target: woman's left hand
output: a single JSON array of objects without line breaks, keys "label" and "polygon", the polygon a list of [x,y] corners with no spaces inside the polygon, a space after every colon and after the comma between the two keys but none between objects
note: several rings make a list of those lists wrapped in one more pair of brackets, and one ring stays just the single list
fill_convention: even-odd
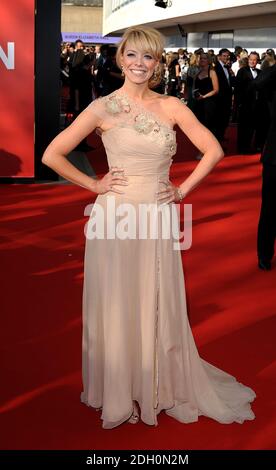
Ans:
[{"label": "woman's left hand", "polygon": [[179,188],[171,183],[171,182],[167,180],[165,181],[159,181],[159,183],[163,183],[166,187],[164,189],[157,191],[157,199],[161,204],[163,203],[178,202],[182,200],[180,188]]}]

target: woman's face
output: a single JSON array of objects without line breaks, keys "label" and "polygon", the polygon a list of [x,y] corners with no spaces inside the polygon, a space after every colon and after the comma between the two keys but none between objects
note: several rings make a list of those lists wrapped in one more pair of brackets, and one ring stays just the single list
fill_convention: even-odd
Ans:
[{"label": "woman's face", "polygon": [[147,82],[151,77],[158,62],[149,52],[138,50],[134,45],[130,44],[126,44],[124,52],[121,58],[121,64],[122,64],[125,76],[128,79],[132,82],[138,84]]},{"label": "woman's face", "polygon": [[203,55],[200,56],[199,66],[201,67],[205,67],[209,65],[209,62],[207,56]]}]

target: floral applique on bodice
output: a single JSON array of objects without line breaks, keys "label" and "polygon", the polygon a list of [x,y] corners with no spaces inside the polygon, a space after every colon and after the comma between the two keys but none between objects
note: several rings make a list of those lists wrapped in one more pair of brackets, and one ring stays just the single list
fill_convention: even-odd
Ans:
[{"label": "floral applique on bodice", "polygon": [[[157,142],[164,146],[165,149],[168,156],[173,156],[176,152],[177,147],[176,138],[176,132],[169,125],[161,121],[156,113],[149,111],[132,99],[127,94],[116,91],[109,95],[101,98],[106,112],[115,119],[116,127],[133,128],[140,134],[148,136],[153,143]],[[109,131],[104,131],[104,133]]]}]

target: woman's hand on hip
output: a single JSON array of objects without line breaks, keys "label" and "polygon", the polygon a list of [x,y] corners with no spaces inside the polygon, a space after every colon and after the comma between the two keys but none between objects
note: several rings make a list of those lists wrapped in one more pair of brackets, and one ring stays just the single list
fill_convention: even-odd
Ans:
[{"label": "woman's hand on hip", "polygon": [[117,190],[117,186],[124,186],[128,185],[128,179],[124,176],[123,171],[124,173],[124,169],[116,167],[111,167],[108,173],[104,175],[104,177],[96,181],[95,192],[99,194],[104,194],[107,192],[114,192],[119,194],[123,194],[125,192],[118,189]]},{"label": "woman's hand on hip", "polygon": [[180,188],[174,185],[168,180],[161,181],[160,179],[159,183],[165,184],[165,188],[156,192],[157,196],[157,201],[161,203],[162,204],[167,204],[171,202],[181,202],[184,197],[184,195]]}]

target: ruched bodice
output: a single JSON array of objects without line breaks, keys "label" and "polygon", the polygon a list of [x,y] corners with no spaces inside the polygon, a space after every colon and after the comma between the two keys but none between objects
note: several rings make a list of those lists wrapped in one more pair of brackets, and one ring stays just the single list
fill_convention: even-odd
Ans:
[{"label": "ruched bodice", "polygon": [[[118,128],[114,127],[102,133],[102,139],[106,151],[109,167],[116,166],[124,168],[126,175],[135,175],[144,176],[149,175],[156,176],[166,174],[168,177],[172,160],[171,155],[168,151],[168,146],[164,144],[163,140],[156,139],[153,143],[152,138],[146,135],[141,136],[134,128],[122,127]],[[175,131],[168,129],[167,134],[171,147],[175,141]]]},{"label": "ruched bodice", "polygon": [[[163,142],[156,139],[154,145],[148,135],[142,136],[133,128],[122,127],[118,128],[114,127],[103,133],[102,134],[102,140],[104,144],[107,156],[109,168],[114,167],[123,168],[123,173],[128,179],[128,186],[119,188],[124,191],[124,196],[115,195],[125,201],[132,200],[152,202],[157,202],[156,192],[164,187],[162,181],[169,180],[169,173],[172,160],[171,156]],[[174,135],[173,131],[167,130],[172,142]]]}]

